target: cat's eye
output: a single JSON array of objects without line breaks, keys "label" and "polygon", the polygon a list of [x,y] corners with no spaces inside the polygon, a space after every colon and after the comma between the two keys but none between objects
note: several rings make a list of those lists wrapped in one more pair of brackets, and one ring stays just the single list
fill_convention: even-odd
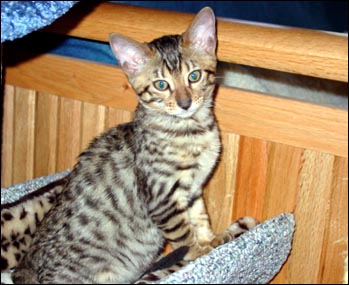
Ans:
[{"label": "cat's eye", "polygon": [[165,80],[158,80],[153,83],[156,89],[158,89],[160,91],[164,91],[168,89],[169,87],[168,81],[167,83]]},{"label": "cat's eye", "polygon": [[201,72],[200,70],[196,70],[192,72],[191,72],[188,77],[189,82],[193,82],[191,83],[198,82],[201,78]]}]

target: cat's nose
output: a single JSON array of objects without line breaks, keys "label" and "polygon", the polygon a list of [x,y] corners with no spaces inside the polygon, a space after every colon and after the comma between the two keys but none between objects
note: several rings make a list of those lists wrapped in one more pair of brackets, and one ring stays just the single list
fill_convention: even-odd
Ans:
[{"label": "cat's nose", "polygon": [[178,101],[178,104],[182,109],[187,110],[190,108],[192,101],[192,99],[187,97],[188,98],[184,98]]}]

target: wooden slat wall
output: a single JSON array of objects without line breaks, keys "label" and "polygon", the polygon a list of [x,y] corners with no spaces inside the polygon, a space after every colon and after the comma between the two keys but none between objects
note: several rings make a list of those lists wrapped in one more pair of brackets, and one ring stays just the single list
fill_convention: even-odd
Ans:
[{"label": "wooden slat wall", "polygon": [[[345,241],[348,229],[348,159],[335,155],[223,131],[222,135],[223,149],[221,161],[205,190],[205,198],[215,231],[219,232],[227,227],[233,219],[246,215],[255,216],[261,220],[265,220],[283,212],[294,212],[297,225],[292,252],[286,264],[273,282],[278,283],[339,283],[343,270],[343,252],[346,247]],[[1,178],[2,186],[6,186],[73,167],[76,157],[87,145],[90,140],[105,129],[130,120],[133,113],[127,111],[80,101],[6,85],[5,92],[6,113],[3,128],[5,139],[2,149],[3,155]]]},{"label": "wooden slat wall", "polygon": [[1,186],[4,187],[38,177],[62,171],[73,166],[79,153],[86,148],[91,139],[99,134],[105,129],[130,120],[132,112],[117,110],[104,106],[89,103],[25,89],[6,85],[4,97],[5,112],[3,126],[2,166],[1,173]]},{"label": "wooden slat wall", "polygon": [[324,153],[248,137],[223,133],[223,140],[224,148],[222,161],[206,190],[205,195],[209,211],[214,223],[214,229],[218,231],[223,230],[231,220],[246,215],[251,215],[263,220],[270,218],[282,212],[293,212],[296,220],[296,230],[291,254],[287,262],[272,283],[279,284],[319,283],[340,284],[343,271],[343,255],[346,250],[348,227],[348,159]]}]

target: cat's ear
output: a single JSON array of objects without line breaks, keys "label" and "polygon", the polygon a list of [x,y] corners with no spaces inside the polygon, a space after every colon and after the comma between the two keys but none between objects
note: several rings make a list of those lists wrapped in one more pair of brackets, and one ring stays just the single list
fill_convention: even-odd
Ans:
[{"label": "cat's ear", "polygon": [[137,74],[141,69],[149,58],[150,51],[147,46],[134,40],[122,35],[112,33],[109,37],[110,46],[121,67],[128,76]]},{"label": "cat's ear", "polygon": [[183,37],[184,41],[184,45],[191,47],[191,48],[200,49],[210,54],[214,54],[216,49],[217,40],[216,35],[216,25],[215,16],[211,8],[205,7],[199,12],[184,34]]}]

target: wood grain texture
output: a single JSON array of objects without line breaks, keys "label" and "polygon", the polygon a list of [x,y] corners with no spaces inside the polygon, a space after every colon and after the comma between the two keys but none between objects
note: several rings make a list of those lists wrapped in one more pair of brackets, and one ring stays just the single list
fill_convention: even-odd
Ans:
[{"label": "wood grain texture", "polygon": [[87,148],[92,139],[98,135],[102,133],[105,128],[106,114],[106,107],[104,106],[84,102],[82,105],[81,130],[81,139],[80,152]]},{"label": "wood grain texture", "polygon": [[[254,137],[264,140],[272,141],[326,152],[341,156],[348,157],[348,114],[347,110],[341,110],[308,103],[254,93],[237,89],[222,87],[218,90],[216,98],[215,112],[222,131],[234,133],[241,135]],[[137,103],[136,95],[129,85],[125,76],[122,71],[115,67],[49,55],[43,55],[7,68],[7,83],[65,97],[133,112]],[[99,77],[95,76],[97,70]]]},{"label": "wood grain texture", "polygon": [[222,133],[221,135],[223,147],[219,163],[212,177],[205,188],[204,195],[207,210],[210,214],[211,223],[215,232],[222,232],[231,224],[234,204],[234,200],[236,181],[236,171],[238,163],[239,144],[240,136],[234,134]]},{"label": "wood grain texture", "polygon": [[32,90],[28,90],[21,88],[16,88],[14,96],[14,128],[13,151],[13,184],[32,179],[34,172],[34,155],[35,135],[34,131],[35,127],[35,116],[36,96],[36,92]]},{"label": "wood grain texture", "polygon": [[250,136],[265,140],[282,143],[304,148],[317,150],[347,157],[348,155],[348,112],[344,110],[335,109],[308,103],[301,102],[239,90],[238,89],[220,88],[217,94],[215,112],[222,130],[239,134],[245,136]]},{"label": "wood grain texture", "polygon": [[333,177],[331,187],[331,194],[328,205],[329,205],[328,213],[325,228],[324,242],[322,246],[322,251],[319,281],[325,284],[340,284],[342,281],[341,276],[343,276],[344,267],[340,265],[344,263],[345,252],[347,252],[348,247],[348,159],[345,158],[335,157],[333,171]]},{"label": "wood grain texture", "polygon": [[271,143],[269,147],[268,155],[267,178],[266,190],[262,216],[263,220],[270,218],[282,212],[294,212],[297,200],[297,191],[299,180],[299,175],[303,161],[303,149],[283,144]]},{"label": "wood grain texture", "polygon": [[296,208],[294,212],[297,225],[294,237],[292,253],[288,266],[292,269],[289,269],[289,279],[298,284],[302,283],[306,280],[308,284],[314,284],[322,282],[320,278],[321,270],[321,254],[324,243],[326,221],[328,218],[328,209],[331,192],[332,172],[334,160],[334,156],[313,151],[304,151],[304,162],[300,174],[300,178],[299,189]]},{"label": "wood grain texture", "polygon": [[114,66],[106,65],[80,60],[76,60],[66,57],[44,54],[45,55],[35,56],[14,66],[10,66],[6,68],[6,83],[51,94],[59,95],[66,98],[78,100],[85,102],[122,109],[130,111],[134,111],[137,101],[135,94],[128,82],[126,77],[122,71]]},{"label": "wood grain texture", "polygon": [[4,86],[3,108],[2,131],[2,138],[1,161],[1,187],[9,186],[13,184],[13,158],[14,152],[13,148],[14,142],[14,108],[15,104],[14,99],[15,87],[8,85]]},{"label": "wood grain texture", "polygon": [[71,169],[75,163],[78,156],[80,152],[81,138],[81,107],[82,103],[79,101],[64,98],[60,98],[59,107],[59,112],[58,141],[58,146],[57,165],[56,167],[57,171],[63,171],[69,168]]},{"label": "wood grain texture", "polygon": [[261,221],[263,217],[263,207],[267,182],[266,177],[267,179],[268,159],[267,160],[270,144],[270,143],[253,138],[245,137],[240,137],[240,142],[237,172],[236,173],[236,186],[234,199],[233,220],[247,215],[252,216]]},{"label": "wood grain texture", "polygon": [[[348,38],[318,31],[281,27],[265,27],[219,19],[217,24],[218,42],[219,40],[218,56],[221,61],[231,62],[301,74],[343,81],[348,81]],[[182,34],[195,16],[191,14],[107,3],[103,3],[94,7],[90,4],[78,5],[48,28],[49,31],[106,42],[110,33],[115,32],[126,35],[142,42],[151,40],[166,34]]]},{"label": "wood grain texture", "polygon": [[49,94],[39,93],[37,96],[37,100],[35,124],[35,146],[34,169],[34,176],[37,177],[48,175],[56,172],[56,171],[58,140],[58,111],[59,97]]}]

